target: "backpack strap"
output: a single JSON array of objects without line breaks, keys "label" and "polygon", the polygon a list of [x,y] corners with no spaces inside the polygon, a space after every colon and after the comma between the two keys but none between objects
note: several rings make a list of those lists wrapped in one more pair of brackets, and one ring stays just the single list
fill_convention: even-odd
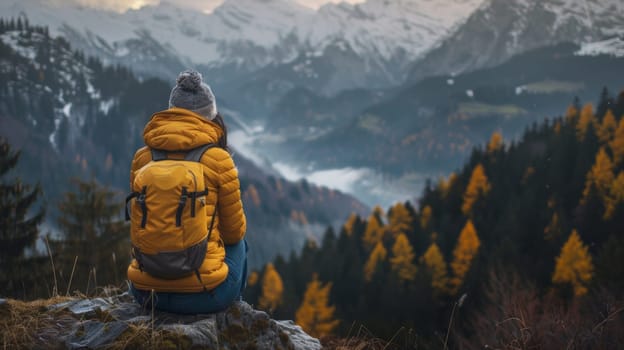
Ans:
[{"label": "backpack strap", "polygon": [[215,144],[211,143],[209,144],[203,145],[187,152],[184,159],[188,161],[200,162],[201,159],[204,153],[209,149],[218,146]]},{"label": "backpack strap", "polygon": [[167,160],[168,158],[168,152],[163,150],[153,149],[151,149],[152,160],[155,161]]},{"label": "backpack strap", "polygon": [[158,149],[151,149],[152,160],[155,161],[168,160],[168,153],[185,153],[184,160],[189,161],[200,162],[203,155],[208,149],[219,146],[217,144],[211,143],[194,148],[188,151],[169,151]]}]

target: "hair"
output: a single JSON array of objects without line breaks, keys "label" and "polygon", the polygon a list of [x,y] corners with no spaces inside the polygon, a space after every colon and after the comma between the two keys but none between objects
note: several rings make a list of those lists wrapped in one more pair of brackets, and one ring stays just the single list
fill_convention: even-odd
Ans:
[{"label": "hair", "polygon": [[229,152],[229,150],[227,140],[227,127],[225,123],[221,114],[217,112],[217,115],[211,120],[215,123],[222,129],[223,133],[222,137],[217,142],[218,146],[224,149]]}]

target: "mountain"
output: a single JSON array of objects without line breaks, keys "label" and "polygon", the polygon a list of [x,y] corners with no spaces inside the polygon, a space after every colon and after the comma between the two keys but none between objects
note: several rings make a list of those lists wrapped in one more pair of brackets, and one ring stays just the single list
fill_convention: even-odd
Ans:
[{"label": "mountain", "polygon": [[618,36],[624,36],[624,2],[617,0],[488,0],[485,4],[471,15],[454,33],[444,40],[439,45],[413,64],[410,74],[409,81],[415,82],[427,76],[440,75],[454,75],[468,71],[500,64],[517,54],[541,47],[564,42],[583,43],[608,39]]},{"label": "mountain", "polygon": [[[410,62],[429,49],[469,15],[484,0],[444,0],[445,11],[439,11],[440,4],[426,0],[406,1],[369,0],[361,4],[327,4],[315,12],[290,0],[226,0],[210,14],[177,7],[167,2],[121,13],[110,12],[72,5],[64,5],[44,0],[12,1],[3,2],[0,8],[5,16],[17,16],[24,14],[35,23],[49,26],[53,35],[62,34],[84,52],[102,58],[105,63],[121,63],[141,74],[173,77],[182,66],[198,65],[214,79],[216,84],[227,82],[268,67],[269,71],[291,69],[296,77],[291,83],[298,85],[310,83],[308,73],[317,64],[330,66],[315,72],[322,84],[314,83],[309,87],[321,87],[328,95],[345,88],[372,86],[388,86],[402,81]],[[348,69],[344,79],[330,79],[333,74],[347,68],[352,63],[356,69]],[[351,51],[348,59],[339,60],[342,46]]]},{"label": "mountain", "polygon": [[340,110],[341,101],[348,101],[346,92],[333,98],[324,98],[305,91],[289,94],[277,105],[274,124],[282,137],[259,142],[258,147],[264,148],[275,154],[275,158],[304,167],[308,164],[315,164],[320,170],[346,167],[367,168],[385,174],[388,178],[414,177],[419,186],[424,185],[423,175],[431,177],[451,171],[460,164],[474,147],[490,137],[493,132],[500,131],[509,140],[516,140],[527,127],[559,112],[561,105],[570,104],[576,95],[584,101],[596,99],[595,92],[607,87],[611,91],[619,91],[622,87],[621,77],[624,73],[624,58],[609,54],[581,55],[583,47],[568,43],[536,49],[520,54],[497,66],[458,75],[452,78],[445,76],[431,77],[414,84],[380,94],[376,101],[368,94],[359,93],[358,101],[375,101],[368,104],[351,102],[352,109],[345,109],[335,115],[330,112]]},{"label": "mountain", "polygon": [[[7,138],[14,148],[23,150],[17,174],[30,183],[41,182],[47,203],[52,204],[48,212],[51,225],[58,213],[55,203],[70,189],[70,177],[92,178],[120,192],[127,192],[129,167],[134,151],[143,145],[141,130],[153,112],[167,108],[170,84],[155,78],[140,81],[128,69],[103,65],[100,61],[73,50],[67,40],[62,37],[52,37],[45,27],[34,27],[20,20],[2,21],[0,27],[0,77],[4,83],[0,87],[0,136]],[[235,151],[234,159],[239,169],[243,199],[248,220],[249,233],[247,237],[254,253],[250,255],[250,264],[256,267],[279,254],[286,254],[302,245],[307,239],[320,236],[326,226],[341,222],[353,212],[359,213],[367,208],[354,198],[339,192],[310,184],[305,181],[289,182],[272,173],[268,173]]]}]

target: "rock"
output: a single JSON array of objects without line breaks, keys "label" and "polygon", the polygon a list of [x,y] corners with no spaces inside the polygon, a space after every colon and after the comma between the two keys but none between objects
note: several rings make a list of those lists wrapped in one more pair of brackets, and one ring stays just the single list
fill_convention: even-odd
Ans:
[{"label": "rock", "polygon": [[131,348],[154,348],[161,347],[181,349],[189,348],[250,349],[273,349],[318,350],[322,347],[319,341],[305,333],[302,329],[291,321],[276,321],[271,319],[267,313],[253,309],[250,305],[242,301],[235,302],[231,307],[221,313],[205,315],[181,315],[164,312],[148,310],[133,302],[127,292],[119,295],[104,298],[78,299],[48,306],[49,313],[55,317],[65,317],[64,324],[70,318],[69,326],[54,330],[60,332],[59,337],[69,349],[85,348],[94,349],[113,347],[121,342]]},{"label": "rock", "polygon": [[295,349],[299,349],[314,350],[319,349],[322,347],[318,339],[312,337],[303,331],[301,327],[297,325],[291,320],[287,320],[285,321],[277,321],[278,327],[280,327],[284,333],[288,336],[290,341],[293,345]]},{"label": "rock", "polygon": [[67,338],[66,343],[67,348],[70,349],[99,348],[104,347],[113,342],[129,327],[127,323],[121,321],[107,322],[102,322],[91,320],[80,322],[72,328],[72,334]]}]

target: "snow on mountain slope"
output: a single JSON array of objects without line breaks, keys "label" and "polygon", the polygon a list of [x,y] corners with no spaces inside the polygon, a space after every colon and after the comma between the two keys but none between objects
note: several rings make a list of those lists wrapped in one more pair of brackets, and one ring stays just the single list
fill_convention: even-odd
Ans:
[{"label": "snow on mountain slope", "polygon": [[[372,67],[383,65],[403,66],[429,49],[472,13],[485,0],[371,0],[355,5],[343,3],[325,5],[316,12],[291,0],[226,0],[210,14],[177,7],[167,2],[121,13],[109,12],[84,7],[52,5],[48,0],[9,0],[0,4],[3,16],[17,16],[24,12],[33,23],[50,26],[52,32],[66,35],[84,51],[93,54],[104,54],[107,61],[123,60],[146,51],[158,52],[176,67],[190,63],[216,67],[235,64],[250,72],[274,63],[287,63],[295,59],[303,52],[313,51],[322,55],[325,48],[338,40],[346,42],[363,60],[373,62]],[[157,42],[157,48],[146,48],[145,39]],[[141,68],[141,59],[131,63]]]},{"label": "snow on mountain slope", "polygon": [[616,37],[607,40],[583,44],[580,50],[576,52],[576,55],[584,56],[611,55],[617,57],[624,57],[624,40]]},{"label": "snow on mountain slope", "polygon": [[323,47],[327,42],[337,38],[345,40],[358,54],[372,56],[377,55],[384,60],[391,60],[397,54],[403,53],[413,57],[418,56],[431,47],[441,38],[446,36],[457,24],[461,22],[481,4],[483,0],[452,0],[442,1],[420,0],[370,0],[361,4],[351,5],[346,3],[328,4],[320,8],[315,16],[310,17],[308,23],[300,27],[301,36],[306,38],[312,47]]},{"label": "snow on mountain slope", "polygon": [[565,42],[582,43],[602,40],[624,34],[624,1],[620,0],[488,0],[485,4],[471,15],[464,24],[438,46],[427,54],[425,58],[415,63],[409,81],[417,81],[427,76],[443,74],[454,74],[498,64],[517,54],[540,47]]}]

